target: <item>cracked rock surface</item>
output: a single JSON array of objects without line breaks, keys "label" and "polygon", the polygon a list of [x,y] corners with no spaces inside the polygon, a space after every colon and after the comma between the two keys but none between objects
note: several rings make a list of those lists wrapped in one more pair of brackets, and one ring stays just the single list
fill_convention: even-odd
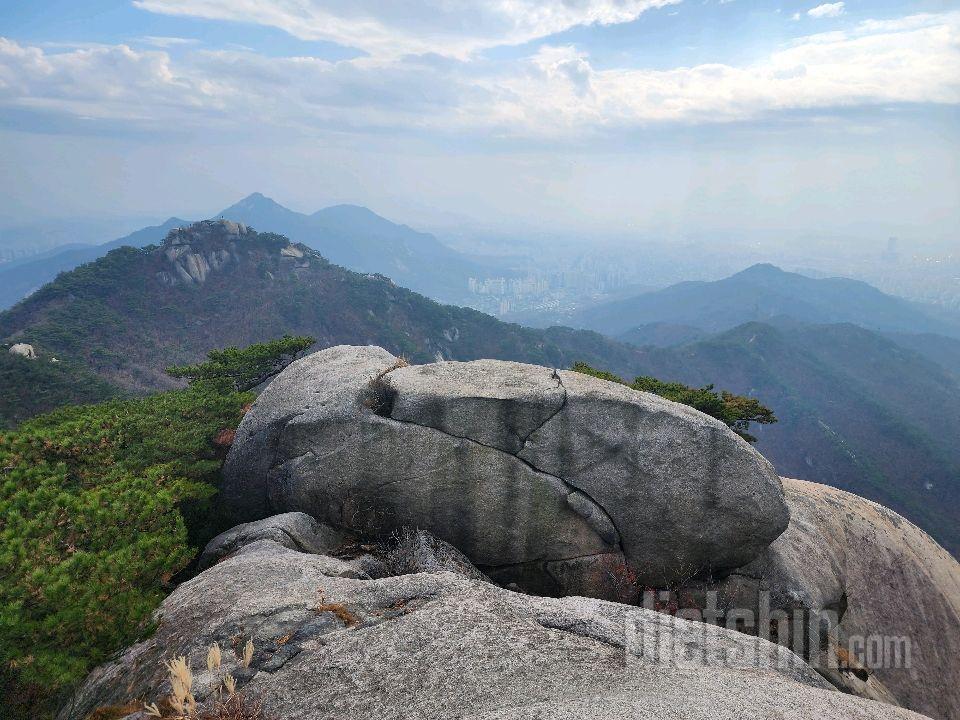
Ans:
[{"label": "cracked rock surface", "polygon": [[237,523],[301,510],[334,527],[380,537],[403,527],[422,528],[459,549],[490,577],[541,594],[578,594],[630,601],[622,576],[653,585],[750,562],[786,528],[789,517],[779,477],[763,457],[720,422],[687,407],[580,374],[537,366],[490,360],[396,367],[397,359],[381,348],[338,346],[295,361],[266,388],[242,422],[225,467],[221,497],[224,509]]},{"label": "cracked rock surface", "polygon": [[[159,608],[155,634],[94,671],[60,713],[59,720],[81,720],[100,707],[133,701],[157,701],[171,691],[163,661],[184,654],[195,674],[193,688],[201,707],[213,700],[227,672],[235,677],[240,693],[263,699],[265,714],[285,720],[500,718],[642,718],[812,720],[909,720],[920,715],[834,691],[795,654],[780,646],[736,632],[596,599],[530,597],[449,572],[412,574],[372,581],[328,576],[329,558],[297,552],[270,541],[257,541],[179,587]],[[214,642],[222,648],[221,667],[206,670],[207,650]],[[237,659],[251,638],[255,649],[248,668]],[[660,652],[641,651],[639,638],[656,638]],[[667,648],[677,648],[681,662]]]}]

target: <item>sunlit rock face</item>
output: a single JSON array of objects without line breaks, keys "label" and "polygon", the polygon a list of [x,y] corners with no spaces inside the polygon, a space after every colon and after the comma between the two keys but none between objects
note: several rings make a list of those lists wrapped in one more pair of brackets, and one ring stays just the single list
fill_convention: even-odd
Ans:
[{"label": "sunlit rock face", "polygon": [[274,256],[279,262],[278,270],[282,272],[310,266],[310,258],[317,255],[304,247],[294,245],[281,236],[262,236],[244,224],[226,220],[208,220],[170,231],[159,251],[165,266],[156,273],[160,280],[168,285],[205,283],[212,272],[222,271],[232,265],[261,256]]}]

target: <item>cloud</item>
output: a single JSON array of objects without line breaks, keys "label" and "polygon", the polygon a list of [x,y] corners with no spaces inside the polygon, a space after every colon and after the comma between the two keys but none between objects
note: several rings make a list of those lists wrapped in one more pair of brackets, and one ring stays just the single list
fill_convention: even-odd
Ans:
[{"label": "cloud", "polygon": [[[630,69],[595,69],[571,48],[543,48],[523,73],[498,80],[500,102],[488,114],[505,127],[523,127],[538,133],[563,133],[575,129],[612,129],[666,122],[709,123],[756,119],[780,112],[837,109],[868,105],[902,103],[960,104],[960,13],[905,18],[897,22],[864,23],[847,32],[835,32],[805,37],[757,62],[737,67],[718,63],[664,70]],[[577,63],[576,82],[559,70]],[[580,90],[588,85],[589,96]]]},{"label": "cloud", "polygon": [[807,15],[814,18],[831,18],[841,16],[845,11],[845,2],[830,3],[822,4],[807,11]]},{"label": "cloud", "polygon": [[198,40],[190,38],[155,36],[145,36],[138,39],[140,43],[159,48],[169,48],[177,46],[198,44]]},{"label": "cloud", "polygon": [[163,50],[139,50],[123,45],[50,52],[0,38],[0,110],[73,118],[81,128],[95,121],[110,122],[112,127],[151,132],[219,130],[257,131],[271,127],[297,131],[336,130],[372,131],[387,128],[410,130],[455,126],[459,105],[481,103],[477,96],[484,91],[456,75],[461,64],[410,60],[400,62],[365,59],[336,63],[310,57],[275,58],[244,51],[192,51],[175,59]]},{"label": "cloud", "polygon": [[125,45],[80,47],[62,52],[49,52],[37,47],[26,47],[0,37],[0,106],[25,110],[63,114],[85,119],[109,118],[142,119],[161,105],[180,108],[193,102],[206,102],[197,95],[198,88],[177,77],[166,53],[157,51],[138,52]]},{"label": "cloud", "polygon": [[421,0],[417,2],[395,2],[391,0],[133,0],[137,7],[155,13],[244,22],[278,28],[302,40],[323,40],[361,49],[373,55],[393,57],[405,54],[433,53],[464,58],[479,50],[496,46],[521,44],[579,26],[596,24],[609,25],[634,21],[645,11],[678,3],[682,0],[503,0],[496,2],[485,0]]},{"label": "cloud", "polygon": [[437,137],[589,138],[595,132],[610,133],[664,123],[703,124],[758,119],[800,111],[834,112],[845,108],[903,103],[960,104],[960,12],[864,22],[848,30],[806,36],[753,63],[739,66],[716,63],[662,70],[594,67],[588,55],[574,47],[545,45],[526,58],[506,62],[474,57],[468,61],[440,56],[368,57],[332,62],[310,57],[269,57],[246,51],[210,51],[189,47],[173,56],[161,49],[139,50],[124,45],[75,48],[59,51],[23,45],[0,38],[0,112],[61,118],[58,127],[73,121],[78,128],[98,120],[133,130],[161,133],[176,129],[265,133],[272,128],[284,133],[427,133]]}]

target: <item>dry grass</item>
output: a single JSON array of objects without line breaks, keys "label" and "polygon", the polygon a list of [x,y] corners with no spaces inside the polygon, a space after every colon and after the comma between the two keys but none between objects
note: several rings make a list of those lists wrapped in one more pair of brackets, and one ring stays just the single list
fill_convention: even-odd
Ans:
[{"label": "dry grass", "polygon": [[386,377],[392,371],[409,365],[408,361],[401,357],[392,365],[380,371],[369,380],[367,394],[362,404],[377,414],[386,416],[390,414],[394,398],[394,392]]},{"label": "dry grass", "polygon": [[196,720],[269,720],[263,711],[263,703],[260,697],[248,697],[240,693],[234,693],[215,702],[211,708],[203,711],[197,716]]},{"label": "dry grass", "polygon": [[359,625],[359,618],[349,610],[346,606],[341,603],[322,603],[316,607],[317,612],[332,612],[349,627],[355,627]]},{"label": "dry grass", "polygon": [[212,441],[213,445],[220,453],[225,454],[228,452],[235,440],[236,436],[236,430],[232,428],[223,428],[216,434]]},{"label": "dry grass", "polygon": [[253,658],[255,649],[252,638],[251,637],[244,646],[241,658],[241,665],[245,668],[249,668]]},{"label": "dry grass", "polygon": [[138,702],[130,702],[130,703],[119,705],[110,705],[99,707],[86,716],[85,720],[117,720],[142,709],[142,705]]},{"label": "dry grass", "polygon": [[321,588],[319,602],[315,609],[318,612],[331,612],[337,617],[349,628],[357,627],[360,623],[360,619],[342,603],[335,603],[327,602]]},{"label": "dry grass", "polygon": [[[222,685],[201,708],[193,696],[193,675],[186,656],[176,656],[163,664],[168,671],[171,693],[157,702],[141,704],[137,703],[121,706],[105,706],[95,711],[84,720],[116,720],[137,711],[142,711],[145,715],[162,720],[275,720],[263,713],[262,699],[248,697],[237,691],[235,678],[229,672],[220,677]],[[218,671],[222,663],[222,651],[216,642],[207,649],[206,664],[210,672]],[[253,642],[250,638],[243,647],[240,663],[245,668],[250,666],[255,650]]]},{"label": "dry grass", "polygon": [[848,650],[837,643],[834,647],[835,655],[838,661],[838,667],[841,671],[850,673],[858,677],[861,681],[866,682],[869,678],[870,672],[850,654]]},{"label": "dry grass", "polygon": [[220,667],[222,662],[222,654],[218,643],[213,643],[208,650],[206,661],[207,670],[212,671]]},{"label": "dry grass", "polygon": [[196,702],[192,693],[193,675],[185,656],[178,656],[165,663],[169,676],[171,687],[171,694],[169,698],[169,703],[179,717],[196,717]]}]

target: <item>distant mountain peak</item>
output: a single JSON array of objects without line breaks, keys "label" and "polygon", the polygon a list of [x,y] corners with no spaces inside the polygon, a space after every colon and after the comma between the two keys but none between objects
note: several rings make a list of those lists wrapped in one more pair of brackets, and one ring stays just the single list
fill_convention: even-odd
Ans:
[{"label": "distant mountain peak", "polygon": [[274,200],[259,192],[254,192],[219,213],[217,217],[235,220],[247,219],[253,214],[269,214],[269,216],[284,215],[295,215],[294,211],[290,210]]},{"label": "distant mountain peak", "polygon": [[771,263],[757,263],[735,274],[730,277],[774,277],[791,274],[779,267]]},{"label": "distant mountain peak", "polygon": [[375,212],[364,206],[350,203],[341,203],[324,208],[317,213],[332,213],[348,215],[352,214],[356,215],[375,216],[380,217]]},{"label": "distant mountain peak", "polygon": [[392,227],[396,227],[395,223],[384,218],[365,206],[353,204],[338,204],[321,209],[310,216],[316,220],[325,221],[363,223],[367,225],[374,224]]},{"label": "distant mountain peak", "polygon": [[254,192],[239,201],[236,205],[239,206],[275,205],[279,205],[279,203],[267,196],[259,192]]}]

